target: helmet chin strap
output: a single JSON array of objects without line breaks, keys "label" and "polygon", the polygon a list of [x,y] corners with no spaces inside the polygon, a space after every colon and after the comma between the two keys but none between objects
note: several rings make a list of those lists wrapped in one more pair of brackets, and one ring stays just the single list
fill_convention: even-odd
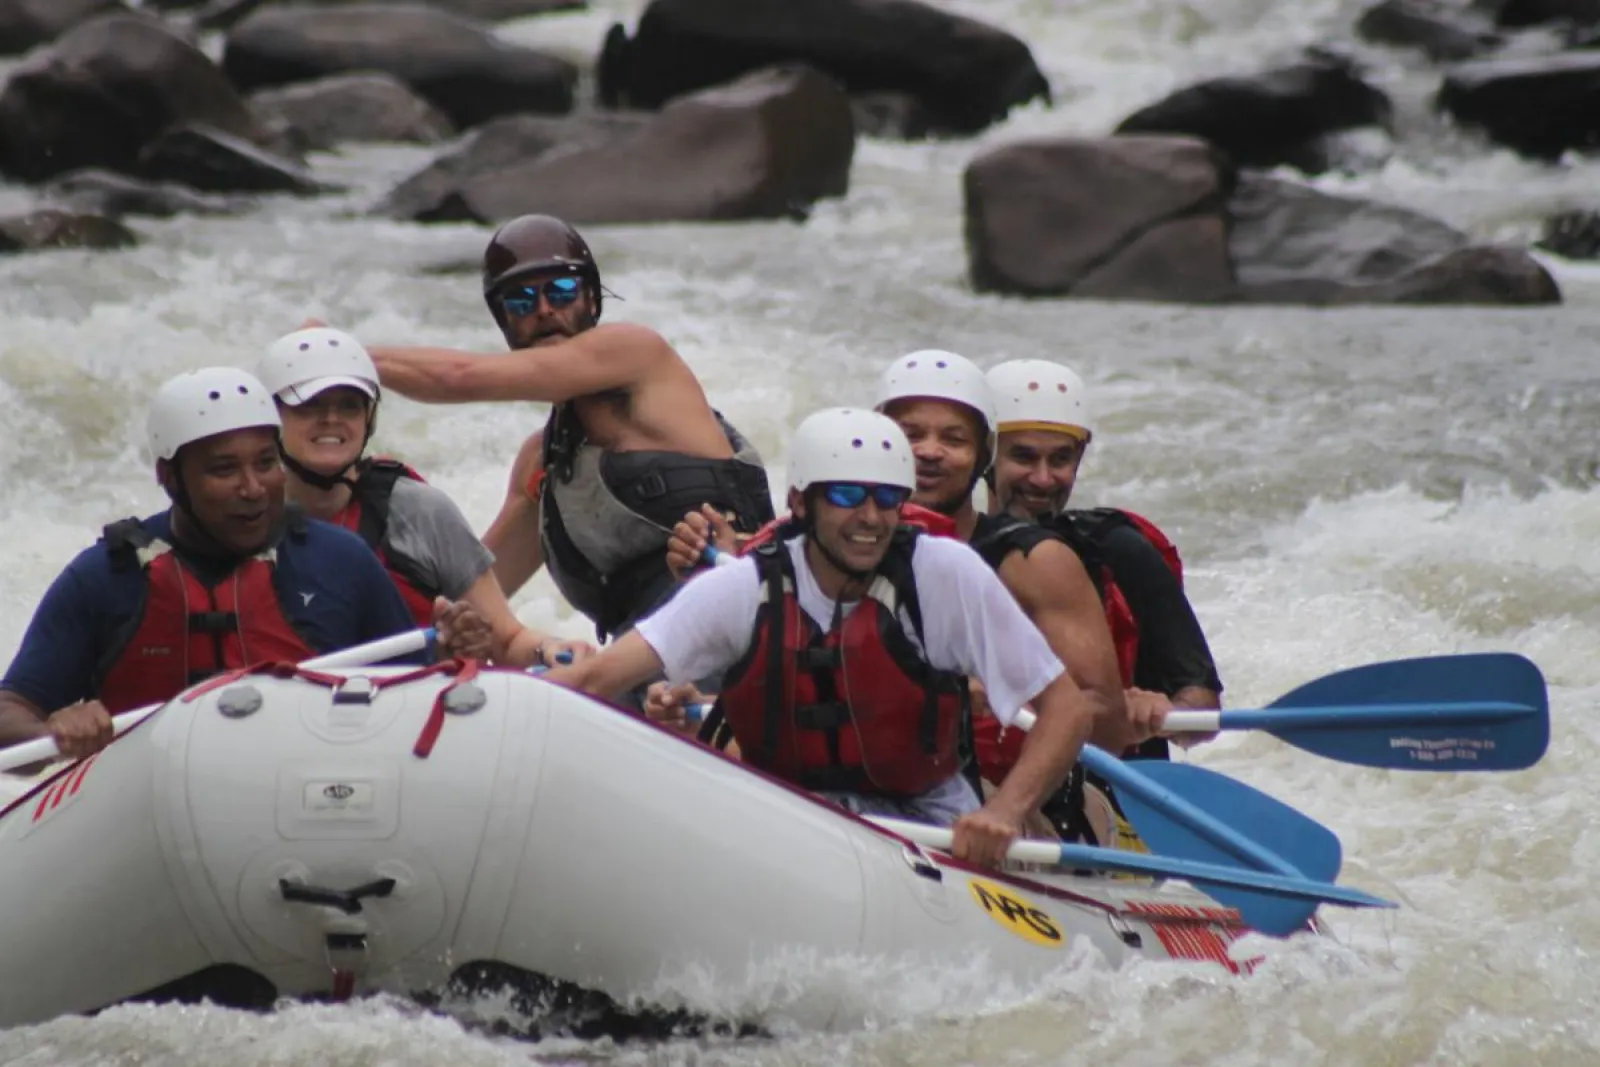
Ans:
[{"label": "helmet chin strap", "polygon": [[347,486],[353,493],[357,488],[357,480],[347,477],[348,473],[360,464],[374,430],[376,411],[375,404],[366,422],[361,448],[356,458],[333,475],[325,475],[308,468],[289,453],[280,435],[278,446],[280,456],[286,468],[305,483],[321,491],[330,491],[340,486]]},{"label": "helmet chin strap", "polygon": [[308,468],[293,457],[280,445],[280,455],[285,466],[301,480],[319,490],[330,491],[342,485],[355,491],[357,483],[346,475],[360,463],[360,457],[343,468],[336,474],[331,476],[322,474]]}]

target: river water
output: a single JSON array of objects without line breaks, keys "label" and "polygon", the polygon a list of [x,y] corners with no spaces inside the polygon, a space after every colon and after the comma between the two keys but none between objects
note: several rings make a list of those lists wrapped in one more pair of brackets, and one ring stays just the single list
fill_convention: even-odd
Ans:
[{"label": "river water", "polygon": [[[583,1063],[789,1067],[976,1064],[1507,1065],[1600,1063],[1600,922],[1589,880],[1600,875],[1595,699],[1600,693],[1600,492],[1596,488],[1600,271],[1553,261],[1567,303],[1539,309],[1211,309],[978,298],[964,286],[958,175],[981,146],[1031,134],[1103,134],[1126,112],[1188,81],[1286,58],[1306,43],[1349,40],[1358,5],[1337,0],[947,0],[945,5],[1004,26],[1028,40],[1058,93],[1055,108],[1031,107],[975,141],[929,145],[862,142],[846,200],[821,205],[809,223],[591,228],[588,236],[616,293],[607,317],[652,323],[680,348],[719,405],[782,471],[789,427],[815,406],[863,400],[883,363],[918,346],[950,347],[984,363],[1031,355],[1068,361],[1089,380],[1102,423],[1079,483],[1081,503],[1117,503],[1152,515],[1176,538],[1233,707],[1259,706],[1299,683],[1344,666],[1409,655],[1510,649],[1535,659],[1550,680],[1554,733],[1549,755],[1535,770],[1511,775],[1402,775],[1340,766],[1258,736],[1229,735],[1189,757],[1267,790],[1334,828],[1345,845],[1344,880],[1402,901],[1400,912],[1324,911],[1333,938],[1253,945],[1268,960],[1248,979],[1201,964],[1140,964],[1118,971],[1082,956],[1038,988],[1014,989],[983,969],[910,975],[819,964],[744,995],[779,1037],[629,1044],[500,1039],[386,1000],[247,1015],[210,1008],[134,1007],[0,1033],[0,1063],[44,1067],[111,1064],[348,1067]],[[348,217],[429,156],[425,148],[373,147],[315,159],[320,175],[352,184],[345,197],[270,203],[245,219],[134,220],[145,244],[122,255],[50,253],[0,263],[0,644],[9,657],[50,578],[111,519],[163,506],[142,451],[144,400],[164,376],[211,362],[250,362],[273,337],[314,314],[369,339],[501,349],[471,275],[432,270],[479,254],[487,231],[463,226],[428,228]],[[1582,202],[1600,174],[1593,162],[1536,167],[1443,127],[1426,106],[1437,77],[1417,59],[1351,45],[1397,102],[1402,139],[1372,170],[1317,182],[1426,209],[1483,238],[1527,240],[1543,212]],[[378,440],[453,494],[480,530],[496,512],[516,443],[544,417],[536,405],[426,406],[388,399]],[[611,18],[636,16],[640,0],[600,0],[591,11],[506,25],[512,39],[591,55]],[[838,1033],[793,1032],[782,1019],[786,996],[842,982],[859,1011]],[[588,632],[541,577],[515,599],[524,620],[577,636]],[[0,185],[0,210],[24,206],[25,191]]]}]

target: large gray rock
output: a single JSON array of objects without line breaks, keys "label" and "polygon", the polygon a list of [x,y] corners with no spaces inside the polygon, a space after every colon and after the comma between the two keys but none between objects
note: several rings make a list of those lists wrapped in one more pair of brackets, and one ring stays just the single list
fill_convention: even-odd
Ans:
[{"label": "large gray rock", "polygon": [[1356,26],[1357,33],[1366,40],[1382,44],[1417,48],[1436,61],[1455,61],[1471,58],[1504,44],[1502,37],[1493,31],[1488,20],[1481,15],[1438,0],[1383,0],[1363,13]]},{"label": "large gray rock", "polygon": [[149,181],[99,169],[88,169],[61,176],[41,190],[41,200],[74,213],[115,217],[134,215],[166,218],[181,214],[206,215],[227,215],[242,212],[250,206],[250,200],[207,194],[177,183]]},{"label": "large gray rock", "polygon": [[1553,278],[1523,249],[1473,245],[1466,235],[1432,218],[1398,207],[1341,197],[1248,171],[1235,174],[1227,157],[1205,142],[1186,138],[1115,137],[1099,140],[1065,138],[1016,143],[987,151],[971,161],[965,177],[969,267],[974,288],[1026,295],[1197,302],[1293,303],[1319,305],[1360,303],[1535,304],[1561,300]]},{"label": "large gray rock", "polygon": [[578,223],[765,218],[802,216],[816,199],[845,195],[855,146],[850,100],[834,81],[807,67],[785,67],[759,71],[729,85],[677,99],[631,134],[586,147],[555,149],[522,161],[458,174],[445,202],[427,217],[494,222],[525,213],[544,212]]},{"label": "large gray rock", "polygon": [[450,137],[455,132],[448,118],[398,79],[383,73],[369,72],[334,76],[256,92],[249,97],[249,104],[263,122],[274,128],[289,130],[296,141],[310,149],[330,149],[343,142],[394,142],[435,143]]},{"label": "large gray rock", "polygon": [[1600,22],[1600,0],[1496,0],[1491,6],[1500,25],[1512,28],[1519,28],[1551,23],[1566,23],[1578,25],[1590,25]]},{"label": "large gray rock", "polygon": [[562,59],[500,41],[486,25],[417,4],[360,3],[328,9],[293,7],[263,9],[236,26],[227,36],[222,66],[234,83],[246,91],[357,71],[379,71],[399,79],[445,113],[459,129],[502,115],[523,112],[564,113],[572,108],[577,69]]},{"label": "large gray rock", "polygon": [[[587,0],[429,0],[430,6],[449,13],[487,21],[500,21],[553,12],[581,10],[587,7]],[[298,0],[298,2],[320,6],[335,6],[364,0]]]},{"label": "large gray rock", "polygon": [[119,0],[0,0],[0,55],[15,55],[23,53],[38,45],[52,41],[73,27],[95,16],[130,10]]},{"label": "large gray rock", "polygon": [[1387,128],[1392,108],[1386,94],[1364,82],[1347,61],[1320,53],[1292,65],[1252,75],[1212,79],[1178,91],[1130,115],[1117,126],[1115,133],[1167,134],[1202,138],[1229,153],[1240,167],[1293,166],[1312,174],[1331,166],[1330,135],[1363,127]]},{"label": "large gray rock", "polygon": [[1405,208],[1333,195],[1262,175],[1244,175],[1228,205],[1232,224],[1230,247],[1243,301],[1326,305],[1359,303],[1534,304],[1560,302],[1560,292],[1553,278],[1523,249],[1473,245],[1465,234],[1437,220]]},{"label": "large gray rock", "polygon": [[291,193],[297,195],[309,195],[334,190],[333,186],[318,182],[310,173],[293,161],[204,125],[193,124],[171,128],[155,139],[141,151],[138,163],[141,176],[160,182],[172,182],[209,192]]},{"label": "large gray rock", "polygon": [[133,173],[140,150],[173,125],[199,123],[260,144],[271,140],[219,69],[192,45],[147,17],[107,16],[82,24],[20,63],[0,94],[0,172],[25,181],[40,181],[83,167],[100,166]]},{"label": "large gray rock", "polygon": [[128,247],[137,244],[137,235],[116,220],[99,216],[44,209],[24,215],[0,218],[0,253],[12,253],[50,249],[79,248],[106,250]]},{"label": "large gray rock", "polygon": [[1056,138],[1011,143],[982,153],[969,164],[964,176],[966,235],[971,282],[977,290],[1040,295],[1082,295],[1086,284],[1098,295],[1143,296],[1152,299],[1204,301],[1226,298],[1233,285],[1221,212],[1232,183],[1232,166],[1220,152],[1198,139],[1132,136],[1103,139]]},{"label": "large gray rock", "polygon": [[657,116],[647,112],[601,112],[566,116],[514,115],[496,119],[468,131],[433,161],[398,185],[376,209],[378,214],[413,221],[457,221],[468,217],[460,197],[464,182],[537,160],[552,152],[568,152],[589,149],[634,134]]},{"label": "large gray rock", "polygon": [[1481,129],[1489,138],[1528,156],[1554,161],[1569,149],[1593,148],[1600,140],[1600,110],[1593,105],[1600,97],[1600,52],[1583,50],[1548,56],[1489,59],[1458,64],[1449,68],[1437,96],[1437,105],[1463,125]]},{"label": "large gray rock", "polygon": [[1012,107],[1040,98],[1049,101],[1050,88],[1026,44],[1002,30],[914,0],[653,0],[641,17],[631,41],[619,25],[608,34],[599,67],[601,99],[608,105],[652,109],[677,96],[720,83],[782,61],[803,62],[833,77],[852,94],[892,92],[914,96],[924,107],[932,127],[941,133],[974,133],[1003,118]]}]

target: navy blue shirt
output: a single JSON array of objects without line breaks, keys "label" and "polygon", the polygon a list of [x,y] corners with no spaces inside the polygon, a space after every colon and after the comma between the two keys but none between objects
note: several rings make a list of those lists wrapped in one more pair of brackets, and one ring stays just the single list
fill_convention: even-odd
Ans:
[{"label": "navy blue shirt", "polygon": [[[53,582],[37,608],[15,658],[0,684],[48,712],[95,696],[96,673],[120,642],[131,634],[144,597],[145,576],[137,566],[115,567],[104,537],[78,555]],[[303,535],[287,534],[277,545],[274,585],[279,589],[284,612],[302,638],[320,655],[415,629],[416,624],[379,559],[357,534],[328,523],[307,519]],[[170,510],[141,520],[141,526],[152,536],[172,544]],[[392,662],[425,662],[429,655],[424,651]]]}]

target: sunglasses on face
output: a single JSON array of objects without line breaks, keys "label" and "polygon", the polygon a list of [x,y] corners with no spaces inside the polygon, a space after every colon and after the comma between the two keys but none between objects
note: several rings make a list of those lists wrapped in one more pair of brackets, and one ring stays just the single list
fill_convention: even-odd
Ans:
[{"label": "sunglasses on face", "polygon": [[552,278],[541,285],[522,286],[511,290],[501,297],[501,305],[509,314],[520,317],[533,314],[537,308],[541,294],[552,309],[564,308],[574,303],[582,295],[583,285],[580,278],[569,276]]},{"label": "sunglasses on face", "polygon": [[904,505],[911,495],[911,489],[892,485],[835,482],[826,484],[823,489],[823,498],[834,507],[852,509],[862,506],[870,495],[879,510],[889,511],[897,509]]}]

